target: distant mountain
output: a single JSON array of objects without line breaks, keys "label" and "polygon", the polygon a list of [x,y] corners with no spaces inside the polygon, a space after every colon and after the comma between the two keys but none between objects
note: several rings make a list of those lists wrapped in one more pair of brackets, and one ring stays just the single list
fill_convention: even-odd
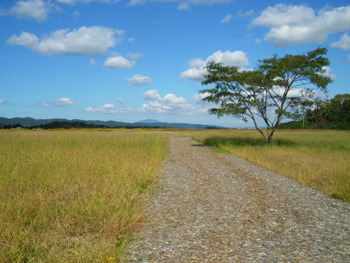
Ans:
[{"label": "distant mountain", "polygon": [[153,119],[145,119],[147,120],[142,120],[134,123],[161,123],[157,120]]},{"label": "distant mountain", "polygon": [[[36,127],[43,125],[49,124],[55,122],[55,126],[58,123],[75,123],[74,125],[78,125],[76,123],[82,123],[97,126],[104,126],[112,128],[163,128],[186,129],[203,129],[214,128],[221,129],[225,127],[209,125],[196,124],[180,123],[172,123],[160,122],[156,120],[152,120],[150,119],[134,123],[130,123],[113,121],[86,120],[72,119],[74,120],[60,119],[59,118],[53,119],[36,119],[28,117],[24,118],[8,118],[0,117],[0,128],[1,128],[7,125],[14,125],[18,124],[25,128]],[[48,126],[43,127],[50,127],[50,125],[46,125]]]}]

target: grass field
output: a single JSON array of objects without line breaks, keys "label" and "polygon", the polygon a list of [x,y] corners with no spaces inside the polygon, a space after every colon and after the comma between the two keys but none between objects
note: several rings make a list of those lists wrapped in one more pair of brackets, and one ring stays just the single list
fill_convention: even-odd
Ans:
[{"label": "grass field", "polygon": [[232,130],[178,131],[105,130],[49,131],[0,130],[0,262],[118,262],[125,242],[138,224],[144,196],[152,191],[152,186],[157,180],[156,175],[168,150],[167,146],[170,134],[192,135],[194,139],[216,147],[212,149],[221,152],[231,152],[259,165],[337,198],[350,202],[350,132],[338,131],[277,131],[272,146],[266,147],[256,130]]},{"label": "grass field", "polygon": [[350,131],[317,131],[313,130],[293,131],[280,130],[276,132],[272,146],[265,146],[263,141],[257,131],[253,130],[224,130],[222,131],[206,131],[194,134],[193,138],[206,144],[212,146],[217,146],[213,150],[224,152],[231,152],[251,162],[294,180],[302,184],[323,192],[328,195],[350,202]]},{"label": "grass field", "polygon": [[130,231],[137,225],[140,215],[140,205],[144,194],[156,180],[156,174],[167,151],[168,136],[157,132],[94,130],[96,131],[10,131],[0,130],[0,262],[117,262],[124,242],[128,239]]}]

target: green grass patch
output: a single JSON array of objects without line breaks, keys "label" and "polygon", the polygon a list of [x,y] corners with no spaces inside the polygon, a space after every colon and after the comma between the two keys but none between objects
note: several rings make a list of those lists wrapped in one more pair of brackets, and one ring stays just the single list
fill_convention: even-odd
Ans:
[{"label": "green grass patch", "polygon": [[216,131],[208,131],[198,132],[193,135],[194,139],[210,146],[214,146],[221,151],[233,153],[249,161],[278,173],[289,178],[293,179],[302,184],[313,188],[323,192],[335,198],[350,202],[350,164],[349,160],[350,152],[350,132],[346,131],[291,131],[285,130],[276,132],[272,145],[266,147],[260,134],[254,130],[220,130]]}]

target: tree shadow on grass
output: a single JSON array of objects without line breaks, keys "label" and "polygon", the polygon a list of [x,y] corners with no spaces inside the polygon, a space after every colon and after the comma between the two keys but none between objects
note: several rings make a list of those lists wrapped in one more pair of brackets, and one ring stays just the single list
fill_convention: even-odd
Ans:
[{"label": "tree shadow on grass", "polygon": [[[263,139],[263,138],[240,137],[232,137],[214,136],[210,136],[203,141],[204,144],[208,146],[213,146],[217,147],[225,145],[226,146],[236,147],[257,146],[265,146],[265,143]],[[297,143],[291,140],[285,139],[276,139],[272,141],[271,145],[281,146],[288,147],[293,147],[297,145]]]}]

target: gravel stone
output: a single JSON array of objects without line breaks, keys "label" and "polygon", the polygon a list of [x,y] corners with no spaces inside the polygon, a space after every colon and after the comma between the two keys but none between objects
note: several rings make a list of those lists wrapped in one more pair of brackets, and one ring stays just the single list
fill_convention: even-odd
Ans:
[{"label": "gravel stone", "polygon": [[350,204],[332,198],[312,189],[302,186],[294,181],[283,177],[248,162],[234,155],[214,153],[207,147],[184,136],[172,136],[170,142],[170,153],[160,173],[160,184],[163,188],[154,194],[145,206],[143,225],[135,232],[135,240],[131,242],[125,261],[126,262],[241,262],[350,262]]}]

